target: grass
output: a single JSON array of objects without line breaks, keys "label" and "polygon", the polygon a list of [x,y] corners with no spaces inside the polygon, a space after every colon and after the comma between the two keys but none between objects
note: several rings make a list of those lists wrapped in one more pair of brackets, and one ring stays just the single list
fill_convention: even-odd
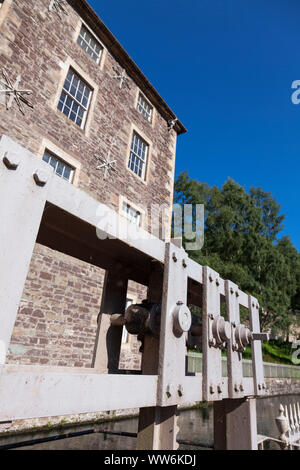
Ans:
[{"label": "grass", "polygon": [[[292,348],[292,343],[288,343],[277,340],[271,340],[268,342],[264,342],[262,345],[263,360],[266,362],[283,364],[292,365],[297,365],[292,362],[292,355],[296,350]],[[251,348],[252,347],[248,346],[243,354],[243,359],[251,359],[252,357]],[[226,351],[222,350],[222,356],[226,356]]]}]

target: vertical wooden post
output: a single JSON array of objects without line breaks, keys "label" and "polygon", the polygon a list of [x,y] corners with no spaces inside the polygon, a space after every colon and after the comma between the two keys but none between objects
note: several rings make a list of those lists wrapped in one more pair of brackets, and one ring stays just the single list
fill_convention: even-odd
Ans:
[{"label": "vertical wooden post", "polygon": [[[47,197],[52,175],[51,171],[46,163],[40,161],[10,138],[3,136],[0,140],[0,197],[1,201],[0,210],[0,283],[1,287],[0,298],[0,365],[5,363],[6,356],[14,326],[35,243]],[[39,175],[42,181],[37,180]]]},{"label": "vertical wooden post", "polygon": [[[176,441],[177,432],[176,419],[176,405],[169,407],[155,407],[141,408],[139,414],[139,420],[137,446],[137,450],[162,450],[175,449],[177,444]],[[159,339],[151,335],[145,335],[144,340],[144,347],[142,361],[142,375],[158,375],[159,349]],[[155,303],[161,303],[162,299],[163,275],[162,266],[158,263],[154,263],[150,279],[148,290],[148,301]]]},{"label": "vertical wooden post", "polygon": [[128,277],[124,271],[124,267],[120,265],[115,265],[111,270],[106,272],[103,290],[101,306],[98,324],[96,340],[92,365],[99,373],[114,373],[118,372],[123,326],[112,326],[110,322],[111,315],[115,313],[123,314],[125,312],[128,282]]},{"label": "vertical wooden post", "polygon": [[228,399],[218,402],[214,402],[214,446],[215,450],[258,450],[257,437],[256,401],[254,398],[244,398],[242,399]]}]

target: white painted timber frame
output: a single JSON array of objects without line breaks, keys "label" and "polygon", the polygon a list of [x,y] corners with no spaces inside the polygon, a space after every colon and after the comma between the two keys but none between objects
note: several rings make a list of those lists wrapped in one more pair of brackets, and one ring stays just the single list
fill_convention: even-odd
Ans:
[{"label": "white painted timber frame", "polygon": [[[113,222],[118,214],[54,174],[47,164],[7,136],[1,136],[0,144],[0,274],[0,421],[84,413],[109,410],[152,407],[171,408],[185,403],[251,397],[266,393],[264,383],[261,341],[256,339],[252,344],[254,378],[243,378],[241,365],[237,355],[229,348],[228,355],[228,379],[222,376],[221,349],[209,345],[212,334],[211,319],[221,315],[220,300],[227,300],[227,320],[239,323],[239,304],[249,309],[252,332],[260,333],[258,301],[240,291],[236,285],[221,279],[219,275],[208,267],[203,267],[191,260],[183,249],[155,238],[141,228],[134,226],[134,232],[140,235],[129,241],[119,233],[117,225]],[[5,364],[5,357],[9,345],[34,247],[44,217],[48,212],[46,205],[59,210],[59,214],[70,216],[83,228],[90,227],[101,236],[105,234],[114,239],[115,246],[127,250],[131,258],[135,256],[144,263],[160,263],[164,270],[161,320],[159,344],[159,362],[157,375],[124,375],[117,373],[103,373],[107,365],[86,369],[12,365]],[[173,330],[174,320],[174,309],[180,304],[186,305],[189,281],[195,282],[197,295],[203,298],[203,375],[190,375],[185,371],[186,348],[186,334],[176,335]],[[114,292],[113,272],[120,272],[126,285],[126,271],[116,265],[110,272],[112,279],[109,289]],[[103,339],[110,328],[108,318],[97,338]],[[175,446],[173,437],[169,442],[162,440],[155,448],[164,445],[171,449]],[[106,346],[98,345],[95,350],[97,363]],[[102,311],[103,316],[123,312],[114,312],[114,303],[108,303],[113,311]],[[114,341],[121,341],[121,334],[115,336]],[[236,382],[241,386],[236,393],[234,386]],[[119,344],[114,344],[113,350],[118,352]],[[105,243],[102,239],[97,239],[97,244]]]}]

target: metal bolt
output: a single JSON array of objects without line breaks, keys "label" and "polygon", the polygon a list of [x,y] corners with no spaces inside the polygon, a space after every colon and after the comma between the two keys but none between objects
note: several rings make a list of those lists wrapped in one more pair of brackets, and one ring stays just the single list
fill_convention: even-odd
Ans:
[{"label": "metal bolt", "polygon": [[219,286],[220,284],[218,277],[216,280],[216,285]]},{"label": "metal bolt", "polygon": [[183,259],[182,262],[183,267],[186,268],[187,268],[187,264],[185,259]]},{"label": "metal bolt", "polygon": [[242,384],[240,386],[240,391],[243,392],[244,390],[244,388]]},{"label": "metal bolt", "polygon": [[38,186],[45,186],[48,180],[48,175],[43,170],[37,169],[39,170],[36,170],[33,176],[33,177],[35,181]]},{"label": "metal bolt", "polygon": [[177,258],[175,253],[173,253],[172,256],[173,261],[176,262],[177,262]]},{"label": "metal bolt", "polygon": [[258,384],[258,389],[261,390],[261,384]]},{"label": "metal bolt", "polygon": [[252,306],[254,309],[255,305],[254,302],[252,302]]},{"label": "metal bolt", "polygon": [[16,170],[18,167],[20,163],[20,160],[16,154],[8,152],[5,152],[3,159],[3,162],[8,169],[12,170]]},{"label": "metal bolt", "polygon": [[210,389],[210,394],[214,394],[214,388],[211,384]]},{"label": "metal bolt", "polygon": [[262,387],[265,391],[267,388],[265,383],[263,383],[262,386]]},{"label": "metal bolt", "polygon": [[168,398],[170,398],[174,393],[174,388],[172,384],[170,384],[167,386],[166,393]]},{"label": "metal bolt", "polygon": [[178,387],[178,393],[179,397],[182,397],[184,393],[183,388],[183,387],[184,386],[180,385]]},{"label": "metal bolt", "polygon": [[230,291],[230,293],[233,294],[234,292],[233,288],[231,286]]},{"label": "metal bolt", "polygon": [[238,299],[239,296],[239,292],[237,290],[236,292],[236,296]]},{"label": "metal bolt", "polygon": [[209,281],[212,282],[213,282],[213,279],[211,275],[209,275]]},{"label": "metal bolt", "polygon": [[217,389],[218,394],[221,394],[222,392],[222,388],[220,384],[219,386],[218,384]]},{"label": "metal bolt", "polygon": [[234,391],[237,392],[239,391],[238,385],[236,383],[234,386]]},{"label": "metal bolt", "polygon": [[181,301],[179,301],[175,304],[179,306],[184,304],[183,303],[182,301]]}]

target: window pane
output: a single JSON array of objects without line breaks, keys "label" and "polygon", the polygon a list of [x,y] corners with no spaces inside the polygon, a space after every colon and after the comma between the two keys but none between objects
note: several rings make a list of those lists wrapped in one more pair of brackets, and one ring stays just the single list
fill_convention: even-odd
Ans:
[{"label": "window pane", "polygon": [[102,51],[102,47],[101,45],[97,40],[87,29],[83,24],[77,41],[80,46],[91,56],[94,61],[98,63],[100,59]]},{"label": "window pane", "polygon": [[57,175],[69,181],[71,181],[74,169],[63,161],[46,150],[43,156],[43,160],[49,164],[53,169],[53,170],[56,174]]},{"label": "window pane", "polygon": [[89,101],[92,90],[71,68],[68,73],[60,99],[58,105],[58,109],[74,122],[81,127],[84,120],[84,115],[87,111]]}]

